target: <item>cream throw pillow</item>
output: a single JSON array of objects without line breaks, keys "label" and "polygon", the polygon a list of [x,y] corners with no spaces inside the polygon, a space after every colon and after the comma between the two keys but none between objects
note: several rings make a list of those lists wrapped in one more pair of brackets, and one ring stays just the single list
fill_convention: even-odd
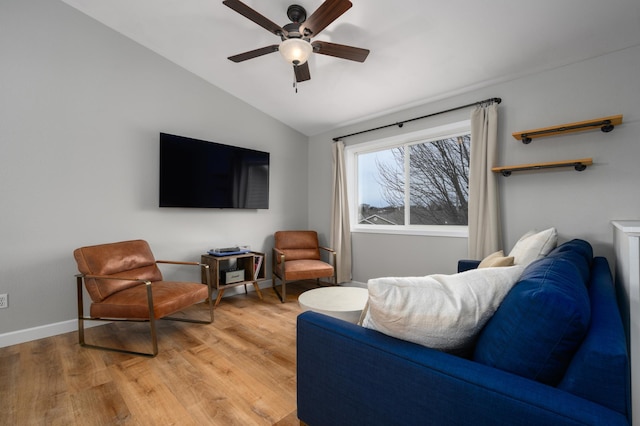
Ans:
[{"label": "cream throw pillow", "polygon": [[453,352],[463,352],[474,344],[476,336],[498,307],[506,295],[519,278],[524,268],[520,266],[476,269],[452,275],[433,275],[422,277],[395,277],[372,279],[368,282],[369,295],[368,308],[362,322],[363,326],[397,338],[433,348]]},{"label": "cream throw pillow", "polygon": [[509,256],[514,256],[514,265],[527,265],[537,259],[545,256],[557,246],[557,230],[553,227],[540,232],[530,231],[521,237],[516,243],[509,254]]},{"label": "cream throw pillow", "polygon": [[502,249],[501,250],[491,254],[483,259],[478,266],[478,268],[496,267],[513,266],[514,264],[514,257],[512,256],[505,257]]}]

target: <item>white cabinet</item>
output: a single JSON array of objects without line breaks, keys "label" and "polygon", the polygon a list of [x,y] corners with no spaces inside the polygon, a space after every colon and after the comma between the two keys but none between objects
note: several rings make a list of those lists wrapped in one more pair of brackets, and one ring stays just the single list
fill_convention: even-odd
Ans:
[{"label": "white cabinet", "polygon": [[629,348],[631,364],[631,393],[632,401],[633,425],[640,425],[640,297],[640,220],[635,221],[614,221],[615,274],[615,280],[619,299],[621,314],[627,337]]}]

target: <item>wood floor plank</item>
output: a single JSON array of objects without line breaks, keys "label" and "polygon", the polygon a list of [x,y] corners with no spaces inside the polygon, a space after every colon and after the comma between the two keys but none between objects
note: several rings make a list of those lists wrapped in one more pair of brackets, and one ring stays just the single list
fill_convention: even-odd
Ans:
[{"label": "wood floor plank", "polygon": [[41,339],[21,345],[18,369],[18,381],[15,388],[17,393],[16,408],[16,424],[41,425],[50,424],[75,424],[73,412],[63,373],[59,354],[55,349],[55,339]]},{"label": "wood floor plank", "polygon": [[88,426],[109,424],[110,425],[120,425],[129,423],[132,419],[132,415],[127,406],[119,390],[113,382],[107,382],[72,394],[71,401],[74,411],[75,418],[78,419],[78,424],[82,424]]},{"label": "wood floor plank", "polygon": [[[12,350],[15,346],[11,348],[0,348],[0,400],[4,409],[0,410],[0,425],[8,425],[17,424],[18,392],[16,392],[15,387],[19,380],[20,353],[16,350]],[[14,368],[6,368],[10,366]]]},{"label": "wood floor plank", "polygon": [[273,423],[255,406],[255,401],[260,398],[260,389],[252,384],[247,385],[246,378],[237,365],[213,348],[205,347],[200,351],[184,353],[185,357],[194,365],[200,365],[205,385],[203,387],[211,396],[207,402],[212,425],[269,425]]},{"label": "wood floor plank", "polygon": [[[265,357],[260,357],[265,353],[259,349],[238,350],[236,345],[237,339],[233,334],[239,329],[234,329],[224,335],[230,339],[221,339],[215,350],[225,355],[225,360],[232,360],[228,367],[234,374],[233,378],[237,387],[242,383],[253,391],[259,393],[259,397],[255,402],[254,409],[267,403],[273,413],[264,409],[257,409],[262,413],[271,416],[276,420],[295,409],[295,371],[286,370],[271,362]],[[234,369],[236,365],[242,368]]]},{"label": "wood floor plank", "polygon": [[194,365],[186,358],[182,352],[172,351],[166,351],[159,354],[157,358],[163,362],[154,363],[152,367],[162,379],[177,399],[190,414],[197,424],[214,424],[218,422],[223,422],[227,419],[219,419],[217,404],[227,398],[225,390],[218,387],[208,381],[203,373],[204,364],[199,359]]},{"label": "wood floor plank", "polygon": [[[296,415],[296,356],[295,341],[296,317],[301,311],[296,298],[303,291],[316,287],[313,281],[287,286],[287,303],[282,304],[271,289],[263,290],[264,300],[260,300],[254,292],[224,298],[215,310],[215,319],[213,324],[197,324],[160,320],[158,327],[159,355],[152,359],[80,347],[74,332],[0,349],[0,425],[6,425],[160,425],[266,425],[291,426],[299,424]],[[87,340],[95,343],[147,350],[150,341],[147,324],[116,323],[87,329]],[[195,307],[198,315],[206,311],[206,303]]]},{"label": "wood floor plank", "polygon": [[60,354],[61,363],[68,392],[74,393],[89,389],[110,382],[111,378],[106,366],[98,351],[88,350],[79,346],[77,333],[66,333],[55,338],[56,349]]},{"label": "wood floor plank", "polygon": [[[288,347],[295,346],[295,339],[279,340],[282,344],[280,346],[272,342],[263,341],[255,330],[248,329],[246,325],[240,324],[236,326],[228,328],[227,339],[222,339],[217,349],[226,354],[228,358],[237,360],[239,364],[243,366],[244,371],[250,372],[256,381],[260,381],[270,386],[274,383],[281,391],[290,392],[295,392],[295,387],[291,389],[291,380],[295,380],[295,371],[291,371],[290,366],[295,364],[295,359]],[[253,342],[252,346],[245,351],[237,346],[238,341]]]},{"label": "wood floor plank", "polygon": [[137,423],[142,425],[146,424],[151,425],[157,424],[161,420],[164,425],[195,425],[189,414],[165,385],[162,380],[151,368],[150,363],[158,360],[144,360],[144,362],[121,363],[109,367],[116,386],[130,412],[132,413]]}]

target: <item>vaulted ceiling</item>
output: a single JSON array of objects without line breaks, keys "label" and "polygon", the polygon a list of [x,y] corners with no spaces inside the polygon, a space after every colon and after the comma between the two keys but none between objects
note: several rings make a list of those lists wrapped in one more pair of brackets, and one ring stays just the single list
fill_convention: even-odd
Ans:
[{"label": "vaulted ceiling", "polygon": [[[228,60],[229,56],[278,43],[278,37],[227,7],[219,0],[62,0],[66,3],[300,132],[310,136],[355,122],[532,73],[538,72],[640,44],[640,0],[484,0],[455,0],[445,1],[423,0],[352,0],[353,6],[313,39],[365,48],[371,51],[365,62],[361,63],[315,54],[308,60],[312,80],[299,83],[297,94],[293,87],[294,71],[277,52],[239,63]],[[281,26],[289,23],[286,13],[288,6],[295,3],[303,6],[309,15],[322,4],[323,0],[243,0],[245,4]]]}]

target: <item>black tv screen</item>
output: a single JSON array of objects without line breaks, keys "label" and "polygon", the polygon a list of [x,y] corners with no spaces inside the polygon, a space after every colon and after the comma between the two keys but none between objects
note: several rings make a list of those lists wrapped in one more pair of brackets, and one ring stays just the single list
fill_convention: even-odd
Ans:
[{"label": "black tv screen", "polygon": [[160,133],[159,207],[237,208],[242,209],[269,209],[269,169],[270,153],[173,135]]}]

